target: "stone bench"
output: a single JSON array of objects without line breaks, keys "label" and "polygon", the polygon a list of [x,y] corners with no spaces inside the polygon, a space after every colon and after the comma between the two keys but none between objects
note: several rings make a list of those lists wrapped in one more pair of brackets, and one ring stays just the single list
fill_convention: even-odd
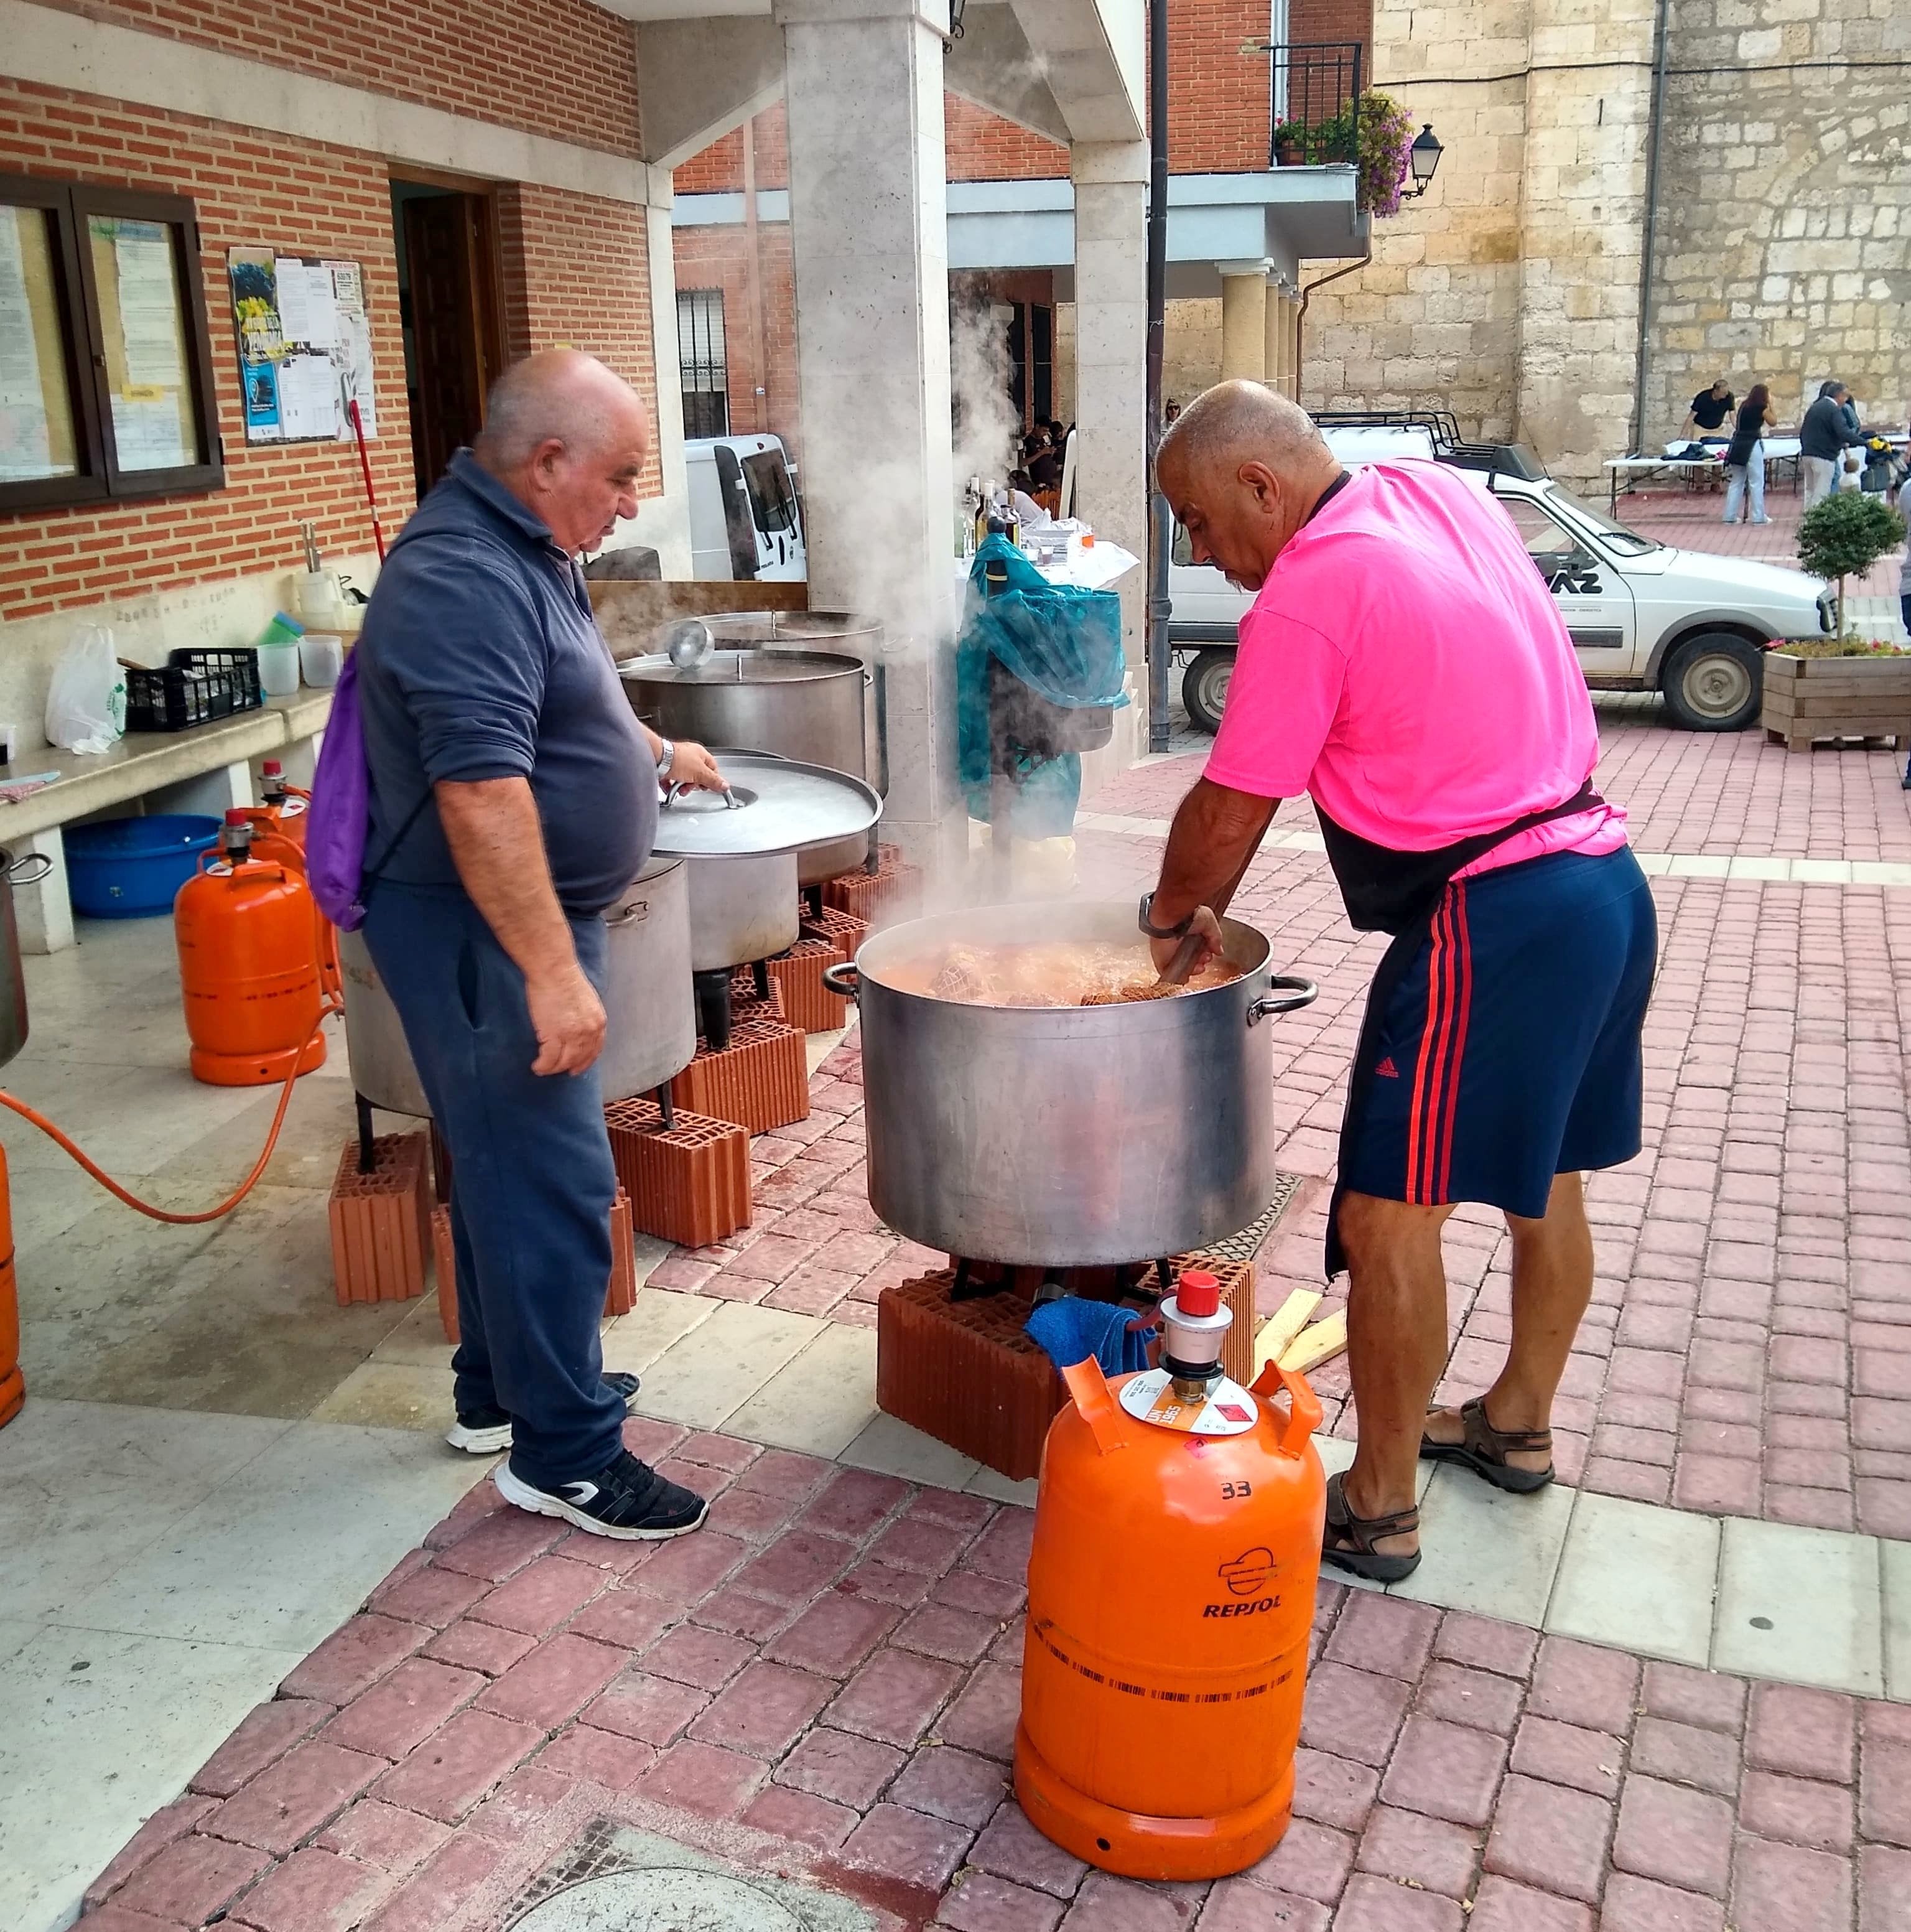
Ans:
[{"label": "stone bench", "polygon": [[50,857],[52,868],[39,883],[13,888],[22,951],[38,953],[55,952],[75,944],[61,827],[138,800],[151,812],[198,812],[219,817],[229,806],[255,803],[252,763],[277,754],[293,784],[309,784],[316,740],[330,715],[331,692],[303,688],[294,696],[268,698],[263,708],[175,734],[131,733],[104,754],[79,754],[46,746],[17,753],[13,766],[0,770],[0,785],[16,777],[58,770],[62,776],[15,803],[0,802],[0,847],[16,860],[32,853]]}]

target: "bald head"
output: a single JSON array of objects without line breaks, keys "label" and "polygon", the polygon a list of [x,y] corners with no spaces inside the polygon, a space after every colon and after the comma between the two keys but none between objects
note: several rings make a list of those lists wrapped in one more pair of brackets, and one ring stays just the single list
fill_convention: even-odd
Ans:
[{"label": "bald head", "polygon": [[574,349],[539,351],[509,366],[487,397],[486,420],[472,448],[477,460],[545,522],[561,547],[573,553],[599,546],[619,519],[636,514],[636,486],[649,448],[649,423],[642,400],[628,383],[596,358]]},{"label": "bald head", "polygon": [[1277,558],[1338,472],[1339,466],[1310,418],[1295,403],[1256,382],[1237,380],[1205,392],[1185,410],[1162,437],[1157,457],[1158,481],[1188,536],[1196,562],[1212,562],[1243,588],[1259,589]]}]

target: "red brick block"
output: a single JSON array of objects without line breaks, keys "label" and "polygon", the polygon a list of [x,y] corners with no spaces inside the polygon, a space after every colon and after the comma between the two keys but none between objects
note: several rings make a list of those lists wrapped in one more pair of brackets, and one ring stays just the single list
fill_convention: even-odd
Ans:
[{"label": "red brick block", "polygon": [[971,1835],[969,1829],[885,1802],[873,1808],[844,1844],[840,1854],[841,1863],[897,1884],[933,1894],[939,1892],[960,1862]]},{"label": "red brick block", "polygon": [[714,1693],[729,1681],[755,1654],[753,1645],[722,1633],[686,1624],[678,1626],[646,1652],[642,1662],[646,1672],[690,1686],[699,1690]]},{"label": "red brick block", "polygon": [[[1360,1869],[1457,1899],[1464,1899],[1472,1889],[1480,1851],[1478,1832],[1416,1813],[1382,1806],[1375,1808],[1358,1841],[1358,1860]],[[1297,1819],[1289,1831],[1301,1829],[1303,1821]]]},{"label": "red brick block", "polygon": [[942,1714],[936,1724],[937,1734],[943,1742],[1005,1762],[1011,1758],[1020,1702],[1020,1671],[990,1663],[979,1667],[972,1676],[966,1687]]},{"label": "red brick block", "polygon": [[[1482,1880],[1467,1924],[1467,1932],[1595,1932],[1595,1916],[1587,1906],[1490,1874]],[[1679,1922],[1659,1924],[1654,1932],[1682,1932]],[[1597,1921],[1604,1932],[1616,1932],[1610,1916]]]},{"label": "red brick block", "polygon": [[687,1738],[672,1746],[640,1781],[639,1790],[647,1798],[712,1818],[734,1818],[741,1812],[765,1780],[768,1768],[756,1759]]},{"label": "red brick block", "polygon": [[414,1813],[367,1798],[349,1808],[316,1840],[321,1847],[400,1875],[414,1870],[443,1845],[449,1834],[448,1827]]},{"label": "red brick block", "polygon": [[832,939],[802,938],[791,949],[767,962],[768,974],[780,993],[783,1017],[806,1034],[838,1030],[846,1024],[848,1002],[843,996],[832,992],[823,984],[822,973],[828,966],[840,962],[843,956]]},{"label": "red brick block", "polygon": [[1316,1666],[1306,1685],[1301,1736],[1307,1744],[1379,1768],[1387,1764],[1411,1696],[1409,1687],[1396,1678],[1324,1661]]},{"label": "red brick block", "polygon": [[605,1577],[595,1567],[555,1553],[538,1557],[530,1565],[488,1594],[470,1612],[471,1619],[535,1636],[543,1636],[572,1616],[604,1586]]},{"label": "red brick block", "polygon": [[468,1709],[458,1714],[380,1780],[375,1795],[388,1802],[449,1823],[456,1823],[543,1738],[541,1730],[486,1712]]},{"label": "red brick block", "polygon": [[[493,1514],[436,1558],[436,1567],[493,1583],[503,1582],[569,1533],[563,1525],[529,1513],[508,1508]],[[493,1485],[480,1486],[496,1491]]]},{"label": "red brick block", "polygon": [[743,1823],[755,1829],[824,1852],[834,1850],[858,1823],[857,1813],[781,1784],[771,1784],[762,1791],[740,1816]]},{"label": "red brick block", "polygon": [[879,845],[877,869],[873,874],[860,868],[826,881],[822,888],[825,906],[847,914],[874,930],[921,914],[924,879],[921,868],[903,860],[897,847]]},{"label": "red brick block", "polygon": [[1622,1798],[1612,1861],[1621,1870],[1724,1898],[1730,1874],[1734,1819],[1731,1805],[1718,1797],[1635,1774],[1628,1777]]},{"label": "red brick block", "polygon": [[[607,1318],[630,1312],[637,1297],[632,1209],[625,1188],[618,1186],[609,1217],[612,1264],[604,1309]],[[455,1250],[448,1206],[433,1208],[430,1214],[431,1246],[441,1324],[448,1341],[455,1346],[460,1339],[455,1270]]]},{"label": "red brick block", "polygon": [[699,1741],[773,1760],[786,1753],[837,1689],[831,1679],[760,1660],[748,1664],[690,1726],[690,1736]]},{"label": "red brick block", "polygon": [[[1725,1932],[1724,1908],[1720,1902],[1698,1894],[1617,1870],[1607,1877],[1600,1932]],[[1506,1927],[1506,1932],[1526,1932],[1523,1926],[1516,1922]]]},{"label": "red brick block", "polygon": [[269,1862],[267,1853],[258,1849],[193,1833],[178,1839],[151,1859],[115,1894],[107,1909],[144,1913],[166,1926],[200,1925],[223,1906]]},{"label": "red brick block", "polygon": [[653,1748],[635,1740],[580,1724],[568,1727],[556,1738],[536,1761],[539,1766],[560,1776],[585,1780],[613,1791],[631,1789],[655,1762],[659,1753]]},{"label": "red brick block", "polygon": [[692,1248],[708,1246],[750,1226],[752,1214],[748,1133],[744,1127],[729,1120],[677,1111],[674,1125],[666,1131],[654,1102],[633,1098],[613,1103],[605,1110],[613,1156],[620,1181],[629,1197],[634,1226],[643,1232]]},{"label": "red brick block", "polygon": [[335,1706],[347,1703],[427,1640],[432,1633],[426,1628],[381,1615],[364,1613],[349,1619],[289,1674],[279,1687],[282,1698],[311,1698]]},{"label": "red brick block", "polygon": [[283,1856],[327,1822],[387,1767],[382,1759],[316,1740],[298,1745],[223,1803],[202,1828],[216,1836]]},{"label": "red brick block", "polygon": [[418,1132],[377,1138],[374,1143],[374,1170],[369,1174],[359,1172],[358,1140],[349,1139],[342,1153],[328,1204],[335,1293],[340,1304],[411,1299],[424,1292],[430,1197],[428,1137]]},{"label": "red brick block", "polygon": [[692,1686],[634,1671],[620,1678],[584,1712],[584,1721],[593,1726],[610,1731],[660,1749],[675,1742],[709,1700],[708,1695]]},{"label": "red brick block", "polygon": [[[1609,1735],[1529,1714],[1520,1722],[1511,1761],[1512,1770],[1521,1774],[1609,1798],[1616,1795],[1625,1750],[1622,1741]],[[1640,1736],[1643,1747],[1646,1732],[1642,1725]],[[1652,1768],[1634,1758],[1640,1768]]]},{"label": "red brick block", "polygon": [[897,1746],[912,1746],[961,1681],[961,1672],[942,1661],[894,1649],[880,1652],[851,1679],[828,1708],[828,1721],[833,1726]]},{"label": "red brick block", "polygon": [[1336,1624],[1324,1654],[1331,1660],[1365,1670],[1383,1673],[1412,1682],[1418,1679],[1424,1668],[1440,1619],[1439,1612],[1430,1606],[1357,1592],[1351,1596]]},{"label": "red brick block", "polygon": [[[484,1581],[432,1563],[374,1595],[369,1606],[385,1615],[443,1630],[451,1626],[487,1589]],[[479,1486],[492,1490],[487,1483]]]},{"label": "red brick block", "polygon": [[1853,1873],[1850,1860],[1793,1845],[1775,1844],[1742,1832],[1738,1839],[1732,1886],[1733,1908],[1729,1921],[1735,1932],[1843,1932],[1850,1922],[1853,1901]]},{"label": "red brick block", "polygon": [[1382,1790],[1388,1803],[1458,1824],[1478,1827],[1488,1822],[1507,1748],[1504,1739],[1430,1718],[1409,1718],[1382,1782]]},{"label": "red brick block", "polygon": [[805,914],[801,924],[804,938],[816,940],[830,945],[843,961],[853,960],[869,929],[866,922],[834,906],[825,905],[819,912]]},{"label": "red brick block", "polygon": [[810,1113],[808,1075],[803,1034],[786,1022],[743,1016],[733,1024],[730,1044],[720,1052],[701,1046],[694,1060],[671,1082],[670,1093],[674,1106],[739,1125],[751,1133],[763,1133],[806,1118]]},{"label": "red brick block", "polygon": [[1788,1685],[1762,1684],[1752,1689],[1745,1754],[1749,1766],[1800,1777],[1850,1784],[1856,1768],[1857,1709],[1853,1699],[1840,1694]]},{"label": "red brick block", "polygon": [[1065,1910],[1064,1903],[982,1872],[961,1875],[942,1900],[936,1923],[954,1932],[1052,1932]]},{"label": "red brick block", "polygon": [[187,1794],[154,1813],[86,1890],[84,1903],[89,1908],[98,1906],[170,1844],[182,1837],[215,1807],[212,1797]]},{"label": "red brick block", "polygon": [[189,1782],[191,1790],[217,1797],[229,1796],[333,1714],[331,1704],[306,1699],[283,1696],[254,1708]]},{"label": "red brick block", "polygon": [[591,1602],[573,1620],[569,1628],[572,1634],[634,1652],[647,1647],[676,1618],[675,1609],[657,1598],[626,1589],[608,1592]]},{"label": "red brick block", "polygon": [[1002,1805],[970,1852],[969,1862],[978,1869],[1021,1885],[1065,1898],[1074,1894],[1086,1870],[1086,1865],[1038,1833],[1012,1798]]},{"label": "red brick block", "polygon": [[1488,1870],[1514,1880],[1576,1898],[1589,1905],[1596,1902],[1606,1867],[1606,1852],[1613,1816],[1610,1802],[1589,1794],[1515,1775],[1508,1778],[1496,1803],[1484,1860]]},{"label": "red brick block", "polygon": [[625,1652],[562,1632],[544,1642],[494,1682],[478,1700],[478,1708],[552,1730],[571,1717],[616,1677],[626,1661]]},{"label": "red brick block", "polygon": [[406,1660],[364,1695],[345,1708],[321,1735],[325,1742],[394,1761],[405,1756],[462,1705],[485,1687],[487,1680],[480,1673],[415,1657]]},{"label": "red brick block", "polygon": [[229,1915],[228,1922],[256,1929],[256,1932],[353,1932],[394,1882],[390,1875],[380,1869],[317,1847],[305,1847],[266,1875]]}]

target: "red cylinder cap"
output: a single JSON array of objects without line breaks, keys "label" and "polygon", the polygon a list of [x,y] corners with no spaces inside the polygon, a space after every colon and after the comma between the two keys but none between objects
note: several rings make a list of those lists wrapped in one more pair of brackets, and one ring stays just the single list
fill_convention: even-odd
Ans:
[{"label": "red cylinder cap", "polygon": [[263,760],[262,768],[262,774],[268,776],[280,776],[282,772],[282,765],[280,761],[271,760]]},{"label": "red cylinder cap", "polygon": [[1175,1298],[1179,1311],[1184,1316],[1197,1318],[1210,1317],[1219,1312],[1221,1288],[1217,1276],[1200,1270],[1182,1273],[1176,1286]]},{"label": "red cylinder cap", "polygon": [[249,826],[251,822],[250,812],[247,808],[233,807],[227,808],[224,814],[224,823],[229,826]]}]

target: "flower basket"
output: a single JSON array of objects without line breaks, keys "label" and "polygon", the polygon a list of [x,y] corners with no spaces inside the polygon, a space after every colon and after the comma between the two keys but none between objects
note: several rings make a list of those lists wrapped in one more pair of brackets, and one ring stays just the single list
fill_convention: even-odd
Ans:
[{"label": "flower basket", "polygon": [[1790,654],[1782,646],[1765,656],[1762,722],[1768,742],[1781,743],[1793,752],[1809,749],[1814,742],[1827,740],[1879,740],[1889,737],[1902,750],[1911,742],[1911,652],[1881,652],[1863,655],[1805,656]]}]

